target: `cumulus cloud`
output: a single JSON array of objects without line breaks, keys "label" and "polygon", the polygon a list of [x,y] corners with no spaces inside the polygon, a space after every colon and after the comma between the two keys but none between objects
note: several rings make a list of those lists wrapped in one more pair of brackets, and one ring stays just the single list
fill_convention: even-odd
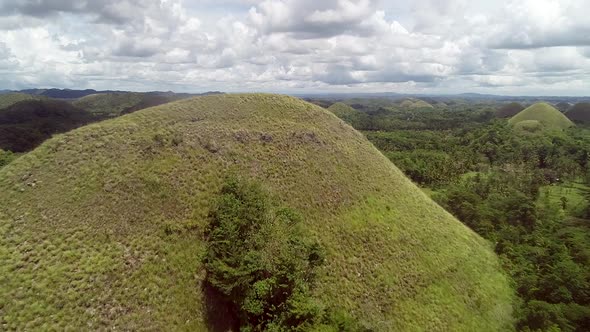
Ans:
[{"label": "cumulus cloud", "polygon": [[294,92],[316,91],[491,92],[543,91],[543,86],[574,94],[584,93],[590,86],[590,23],[584,16],[590,9],[590,3],[584,0],[502,0],[493,2],[482,0],[416,0],[412,2],[372,0],[205,0],[196,2],[185,0],[5,0],[0,3],[0,84],[4,88],[39,86],[114,88],[145,90],[153,89],[187,91],[215,89],[230,91],[249,91],[256,90]]},{"label": "cumulus cloud", "polygon": [[496,48],[519,49],[566,46],[590,46],[590,23],[585,16],[590,8],[590,4],[583,0],[567,0],[563,1],[547,0],[527,0],[508,3],[504,10],[506,22],[498,21],[495,30],[490,39],[490,46]]}]

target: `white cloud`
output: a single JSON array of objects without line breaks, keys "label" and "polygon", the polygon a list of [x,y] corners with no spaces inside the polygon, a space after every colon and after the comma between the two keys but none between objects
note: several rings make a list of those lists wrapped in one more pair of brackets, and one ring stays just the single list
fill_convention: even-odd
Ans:
[{"label": "white cloud", "polygon": [[207,0],[197,2],[177,0],[100,0],[71,2],[66,0],[4,0],[0,6],[0,88],[17,88],[35,86],[179,90],[192,91],[214,89],[230,91],[258,90],[273,91],[373,91],[460,92],[469,91],[518,93],[554,89],[569,94],[584,94],[590,87],[590,23],[584,16],[590,9],[590,3],[584,0],[531,0],[517,1],[417,0],[412,2],[375,0]]}]

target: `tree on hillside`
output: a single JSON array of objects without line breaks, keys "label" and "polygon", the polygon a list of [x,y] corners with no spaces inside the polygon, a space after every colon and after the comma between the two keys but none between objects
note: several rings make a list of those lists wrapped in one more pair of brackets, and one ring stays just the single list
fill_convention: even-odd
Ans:
[{"label": "tree on hillside", "polygon": [[311,326],[315,322],[319,320],[323,312],[323,306],[311,297],[309,293],[313,285],[316,268],[323,263],[323,255],[319,244],[304,239],[300,225],[301,217],[293,210],[280,207],[256,184],[232,179],[225,184],[211,216],[210,224],[206,235],[208,243],[207,253],[204,261],[207,272],[207,282],[223,295],[237,313],[242,331],[280,331]]}]

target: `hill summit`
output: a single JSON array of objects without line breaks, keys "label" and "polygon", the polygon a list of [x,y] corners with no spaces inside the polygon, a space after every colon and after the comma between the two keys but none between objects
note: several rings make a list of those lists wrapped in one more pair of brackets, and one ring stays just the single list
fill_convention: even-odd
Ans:
[{"label": "hill summit", "polygon": [[213,330],[232,315],[221,312],[215,298],[202,286],[206,276],[202,261],[208,247],[204,239],[213,206],[228,176],[238,176],[260,184],[285,207],[296,210],[301,216],[302,234],[323,246],[326,259],[309,289],[317,306],[325,311],[325,319],[312,323],[324,331],[338,331],[343,325],[365,330],[492,331],[508,330],[512,327],[511,307],[512,291],[489,244],[428,198],[359,133],[325,109],[290,97],[271,95],[220,95],[183,100],[143,110],[56,136],[0,170],[0,322],[8,330],[39,329],[102,329],[135,330],[147,327],[156,330]]},{"label": "hill summit", "polygon": [[427,102],[423,100],[410,98],[411,99],[406,99],[401,102],[399,106],[404,109],[430,109],[434,108],[434,106]]},{"label": "hill summit", "polygon": [[560,130],[565,129],[574,125],[566,116],[554,107],[547,103],[537,103],[525,109],[514,116],[509,121],[509,123],[514,126],[520,127],[519,122],[527,121],[524,127],[529,128],[541,128],[547,130]]}]

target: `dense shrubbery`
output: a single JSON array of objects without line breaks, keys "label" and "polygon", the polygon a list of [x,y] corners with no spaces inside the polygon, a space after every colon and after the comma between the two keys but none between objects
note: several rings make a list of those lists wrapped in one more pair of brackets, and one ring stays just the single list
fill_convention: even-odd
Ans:
[{"label": "dense shrubbery", "polygon": [[564,218],[562,204],[537,199],[540,183],[514,174],[507,174],[496,171],[484,176],[473,177],[447,187],[446,191],[436,194],[435,198],[449,211],[480,234],[494,243],[496,251],[503,260],[507,270],[514,280],[517,292],[522,301],[522,305],[518,326],[520,330],[549,330],[557,326],[562,331],[582,331],[590,322],[590,252],[588,248],[590,230],[587,224]]},{"label": "dense shrubbery", "polygon": [[581,331],[590,323],[590,253],[588,249],[590,231],[586,223],[577,223],[565,215],[567,198],[563,197],[556,203],[540,197],[540,190],[543,186],[558,185],[564,181],[582,178],[588,171],[589,136],[579,130],[533,136],[521,136],[511,131],[501,122],[495,122],[480,128],[468,131],[460,139],[456,150],[460,151],[467,145],[478,157],[461,154],[455,156],[479,161],[479,165],[473,164],[473,171],[483,167],[483,171],[449,181],[434,197],[448,210],[481,235],[495,243],[496,251],[501,257],[508,272],[514,280],[520,302],[518,329],[525,331],[546,331],[550,330]]},{"label": "dense shrubbery", "polygon": [[324,259],[320,245],[305,239],[299,226],[301,216],[292,210],[280,207],[256,184],[233,179],[226,183],[211,215],[211,220],[207,233],[208,247],[205,263],[207,274],[207,282],[217,290],[224,297],[238,316],[241,331],[279,331],[303,329],[319,322],[322,317],[324,306],[310,296],[310,290],[313,286],[316,267],[322,264]]},{"label": "dense shrubbery", "polygon": [[10,151],[5,151],[1,149],[0,150],[0,168],[8,164],[17,157],[16,156],[16,155]]}]

